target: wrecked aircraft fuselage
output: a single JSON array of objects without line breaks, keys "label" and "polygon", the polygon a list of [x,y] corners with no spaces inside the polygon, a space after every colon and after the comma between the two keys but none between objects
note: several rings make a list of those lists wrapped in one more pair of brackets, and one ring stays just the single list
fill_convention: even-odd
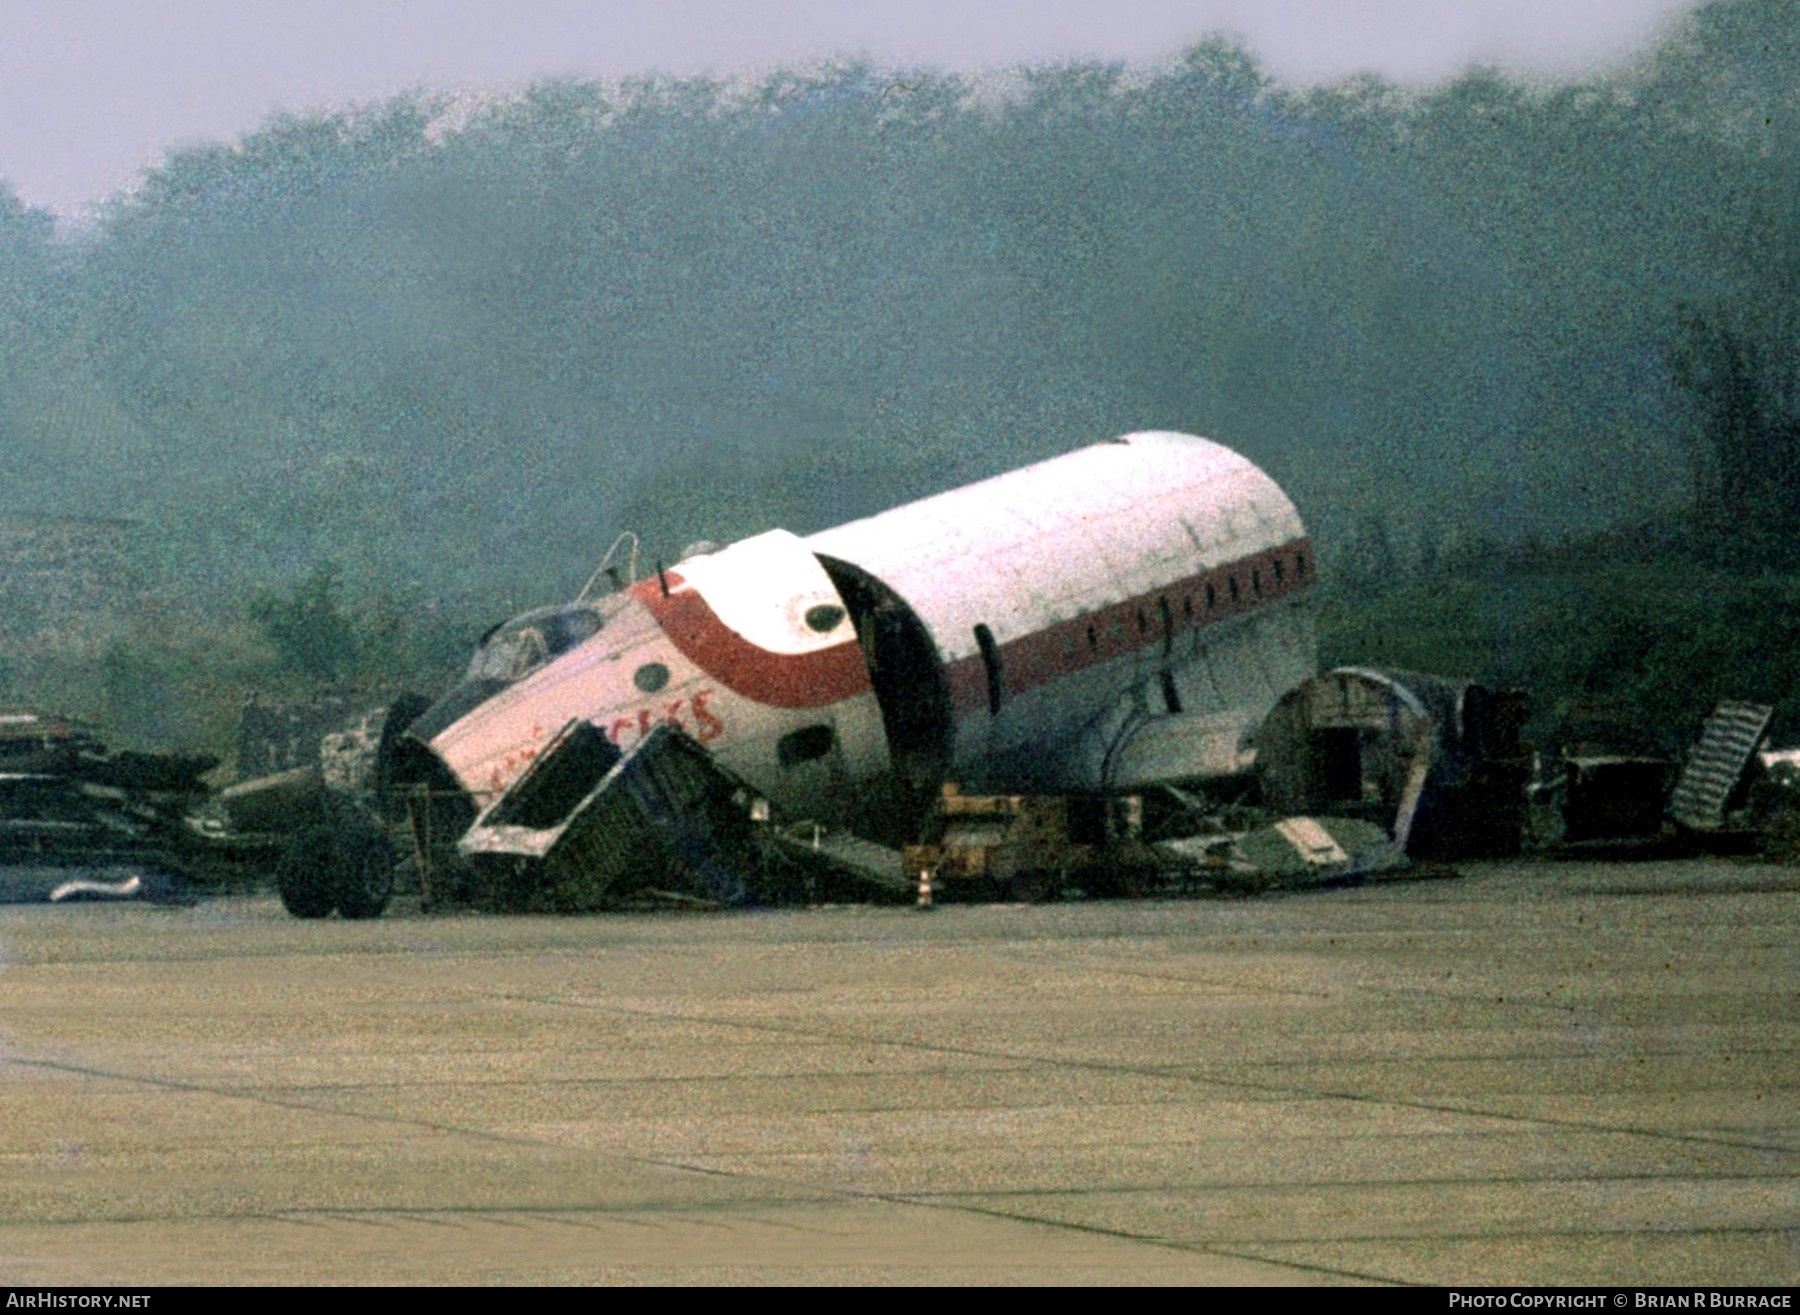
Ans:
[{"label": "wrecked aircraft fuselage", "polygon": [[1248,738],[1279,695],[1315,670],[1311,548],[1292,502],[1256,465],[1215,442],[1182,434],[1140,432],[805,538],[777,530],[690,557],[608,596],[521,615],[483,638],[462,684],[421,715],[397,744],[384,776],[434,793],[433,832],[458,832],[507,791],[570,722],[588,723],[625,751],[663,724],[680,728],[729,772],[787,812],[904,839],[947,779],[981,791],[1074,791],[1125,788],[1148,774],[1227,775],[1248,763]]}]

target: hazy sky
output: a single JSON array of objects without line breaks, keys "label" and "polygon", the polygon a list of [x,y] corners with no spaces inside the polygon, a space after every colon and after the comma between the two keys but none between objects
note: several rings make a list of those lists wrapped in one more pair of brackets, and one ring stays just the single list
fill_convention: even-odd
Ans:
[{"label": "hazy sky", "polygon": [[1370,69],[1400,81],[1432,81],[1476,61],[1554,78],[1623,59],[1653,40],[1671,16],[1694,6],[1687,0],[504,0],[0,0],[0,176],[27,202],[69,216],[123,188],[168,148],[205,140],[229,140],[256,127],[269,114],[373,100],[414,87],[503,90],[548,75],[609,76],[654,69],[677,73],[758,68],[809,56],[862,53],[883,64],[968,69],[1087,56],[1154,63],[1211,31],[1241,34],[1278,77],[1327,81]]}]

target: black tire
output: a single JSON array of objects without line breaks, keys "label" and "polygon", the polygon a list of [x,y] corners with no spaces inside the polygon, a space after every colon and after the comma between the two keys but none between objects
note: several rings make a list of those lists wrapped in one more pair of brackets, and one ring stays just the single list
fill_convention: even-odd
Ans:
[{"label": "black tire", "polygon": [[390,902],[395,882],[393,851],[379,828],[365,813],[346,803],[329,810],[330,821],[314,824],[297,831],[282,849],[277,865],[276,884],[284,906],[294,917],[313,919],[328,916],[334,908],[346,919],[358,920],[378,917]]},{"label": "black tire", "polygon": [[344,834],[339,836],[336,905],[341,917],[353,920],[376,918],[384,912],[392,896],[395,883],[395,860],[391,847],[383,836],[371,829],[357,833]]},{"label": "black tire", "polygon": [[276,865],[276,886],[284,907],[294,918],[313,919],[328,916],[337,903],[337,833],[335,828],[315,824],[291,835],[281,851]]}]

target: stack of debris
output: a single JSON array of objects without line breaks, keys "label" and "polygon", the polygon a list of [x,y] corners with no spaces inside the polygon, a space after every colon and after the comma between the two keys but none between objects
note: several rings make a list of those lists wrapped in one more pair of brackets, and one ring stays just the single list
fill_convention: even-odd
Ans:
[{"label": "stack of debris", "polygon": [[967,796],[954,785],[945,785],[932,812],[923,842],[903,848],[903,869],[928,885],[937,900],[1039,901],[1064,891],[1076,874],[1091,870],[1106,839],[1104,821],[1093,810],[1075,807],[1075,801],[1063,796]]},{"label": "stack of debris", "polygon": [[1565,744],[1555,771],[1541,771],[1530,796],[1554,822],[1545,837],[1559,848],[1590,850],[1595,846],[1660,845],[1672,839],[1718,847],[1749,848],[1761,845],[1784,827],[1793,831],[1800,774],[1785,767],[1786,760],[1800,755],[1763,749],[1774,711],[1770,706],[1726,699],[1715,706],[1678,771],[1676,761],[1651,751],[1629,727],[1614,726],[1597,734],[1587,727]]},{"label": "stack of debris", "polygon": [[719,766],[702,746],[673,726],[657,726],[625,754],[589,722],[572,721],[557,734],[514,785],[478,816],[456,847],[472,869],[471,889],[460,892],[474,903],[500,909],[576,912],[612,907],[638,898],[709,907],[778,901],[781,891],[767,880],[766,807],[750,788]]},{"label": "stack of debris", "polygon": [[27,711],[0,712],[0,890],[10,899],[116,896],[130,898],[170,892],[191,851],[183,818],[209,791],[200,777],[218,764],[214,757],[109,751],[89,727],[70,720]]}]

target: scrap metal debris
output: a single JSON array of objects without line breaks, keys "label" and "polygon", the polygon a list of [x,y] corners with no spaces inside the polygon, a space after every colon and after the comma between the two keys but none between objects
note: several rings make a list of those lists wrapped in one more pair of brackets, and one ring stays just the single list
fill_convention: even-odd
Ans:
[{"label": "scrap metal debris", "polygon": [[0,865],[0,903],[71,903],[137,901],[158,904],[192,904],[195,899],[193,885],[184,875],[153,863],[129,863],[9,862]]},{"label": "scrap metal debris", "polygon": [[751,818],[753,792],[723,770],[699,744],[673,726],[659,726],[623,754],[597,727],[577,720],[560,731],[515,785],[481,813],[457,845],[477,877],[476,901],[498,907],[568,912],[607,908],[625,898],[659,892],[680,900],[727,906],[749,902],[757,892],[760,852]]},{"label": "scrap metal debris", "polygon": [[109,751],[90,728],[69,719],[18,710],[0,713],[0,897],[11,899],[165,897],[192,856],[184,818],[209,791],[201,776],[218,764],[209,756]]},{"label": "scrap metal debris", "polygon": [[932,812],[924,843],[906,846],[902,852],[904,871],[913,874],[927,873],[935,901],[972,898],[1035,901],[1059,892],[1069,883],[1073,871],[1091,866],[1102,838],[1091,820],[1073,816],[1070,799],[1060,796],[965,796],[953,785],[945,785]]},{"label": "scrap metal debris", "polygon": [[1345,666],[1304,681],[1275,704],[1258,733],[1256,769],[1265,805],[1278,815],[1349,817],[1377,823],[1415,857],[1438,859],[1511,856],[1523,845],[1525,793],[1531,762],[1521,737],[1528,710],[1525,694],[1434,675]]},{"label": "scrap metal debris", "polygon": [[[252,705],[249,760],[292,765],[212,793],[201,779],[212,758],[110,752],[86,726],[29,712],[0,713],[0,900],[181,899],[181,873],[199,848],[252,856],[298,916],[375,917],[401,880],[413,880],[428,904],[567,912],[652,905],[706,908],[847,900],[918,903],[1153,895],[1234,895],[1350,884],[1393,875],[1443,875],[1442,858],[1508,856],[1523,847],[1527,799],[1557,815],[1556,844],[1658,837],[1670,816],[1692,834],[1789,836],[1800,849],[1800,751],[1764,749],[1771,708],[1723,701],[1708,720],[1671,796],[1669,760],[1582,743],[1565,750],[1548,777],[1526,756],[1524,695],[1424,674],[1343,667],[1302,683],[1276,704],[1257,736],[1255,779],[1207,788],[1161,785],[1147,795],[971,796],[945,784],[916,843],[897,850],[804,820],[772,815],[769,802],[675,725],[660,726],[623,752],[600,727],[576,719],[553,737],[515,784],[472,820],[434,838],[430,792],[389,786],[389,752],[425,701],[409,695],[373,711]],[[328,709],[338,717],[310,748],[301,743]],[[252,745],[256,728],[279,730],[283,742]]]},{"label": "scrap metal debris", "polygon": [[848,830],[827,828],[809,820],[783,825],[771,825],[766,833],[769,844],[789,868],[797,896],[808,903],[864,900],[895,903],[916,896],[916,885],[909,880],[902,852],[855,835]]},{"label": "scrap metal debris", "polygon": [[1351,883],[1371,875],[1396,871],[1408,865],[1403,848],[1381,827],[1361,819],[1324,817],[1289,817],[1239,837],[1233,846],[1236,858],[1262,874],[1272,885],[1293,888]]},{"label": "scrap metal debris", "polygon": [[1603,754],[1572,754],[1561,759],[1561,780],[1540,792],[1544,799],[1558,810],[1562,825],[1562,843],[1613,842],[1658,837],[1662,828],[1673,765],[1667,758],[1645,755]]}]

